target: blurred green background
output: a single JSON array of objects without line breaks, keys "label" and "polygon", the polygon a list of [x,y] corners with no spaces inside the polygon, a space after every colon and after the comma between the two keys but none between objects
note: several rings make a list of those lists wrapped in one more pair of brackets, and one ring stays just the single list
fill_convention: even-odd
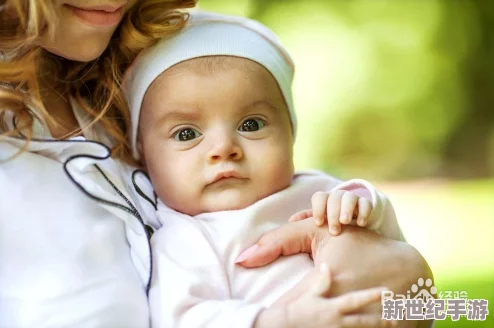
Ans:
[{"label": "blurred green background", "polygon": [[468,298],[488,298],[490,314],[484,323],[464,320],[437,322],[436,327],[494,327],[494,177],[494,1],[490,0],[311,0],[200,0],[200,9],[253,17],[272,28],[291,53],[296,65],[294,96],[299,125],[295,150],[296,168],[318,168],[344,179],[358,177],[371,180],[391,198],[407,240],[421,252],[432,267],[438,290],[468,291]]}]

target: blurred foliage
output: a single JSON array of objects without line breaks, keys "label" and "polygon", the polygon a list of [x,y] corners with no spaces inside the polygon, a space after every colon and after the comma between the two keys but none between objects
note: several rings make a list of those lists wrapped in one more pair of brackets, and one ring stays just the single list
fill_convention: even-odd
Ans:
[{"label": "blurred foliage", "polygon": [[295,161],[298,168],[319,168],[345,178],[357,176],[372,179],[404,179],[435,176],[465,178],[494,176],[494,36],[494,0],[336,0],[332,1],[308,0],[200,0],[201,9],[248,16],[259,20],[274,30],[291,53],[296,64],[296,78],[294,84],[295,103],[299,124],[295,153]]}]

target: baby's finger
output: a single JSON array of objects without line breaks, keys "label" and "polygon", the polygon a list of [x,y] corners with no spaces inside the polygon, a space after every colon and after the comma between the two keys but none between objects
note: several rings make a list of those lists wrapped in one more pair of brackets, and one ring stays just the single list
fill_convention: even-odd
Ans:
[{"label": "baby's finger", "polygon": [[382,319],[380,315],[366,314],[355,314],[351,315],[344,316],[341,320],[341,327],[362,328],[372,328],[381,327],[385,328],[390,327],[397,327],[398,322],[394,320],[386,320]]},{"label": "baby's finger", "polygon": [[290,222],[294,222],[306,219],[312,217],[312,209],[306,209],[308,210],[303,210],[296,213],[290,217],[288,221]]},{"label": "baby's finger", "polygon": [[341,232],[341,228],[339,220],[341,204],[343,195],[346,192],[342,190],[335,190],[330,193],[327,202],[327,206],[326,211],[330,233],[333,235],[337,235]]},{"label": "baby's finger", "polygon": [[326,210],[327,202],[329,195],[328,193],[324,192],[317,192],[312,196],[311,200],[312,208],[312,212],[314,217],[314,221],[317,226],[319,226],[323,225],[326,219]]},{"label": "baby's finger", "polygon": [[357,225],[361,227],[365,227],[368,223],[369,218],[372,210],[372,205],[371,201],[366,198],[362,197],[358,199],[358,210]]},{"label": "baby's finger", "polygon": [[351,192],[345,192],[342,197],[340,213],[339,220],[340,223],[345,224],[350,224],[354,213],[354,211],[357,207],[358,202],[359,198],[357,195]]},{"label": "baby's finger", "polygon": [[350,313],[356,311],[373,303],[380,302],[381,298],[381,293],[387,289],[381,287],[373,288],[351,292],[338,297],[339,301],[338,308],[341,313]]}]

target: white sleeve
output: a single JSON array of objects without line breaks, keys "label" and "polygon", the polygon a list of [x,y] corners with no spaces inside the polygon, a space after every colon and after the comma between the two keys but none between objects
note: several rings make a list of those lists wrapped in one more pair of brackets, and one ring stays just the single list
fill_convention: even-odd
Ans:
[{"label": "white sleeve", "polygon": [[154,267],[151,288],[149,295],[152,327],[194,328],[199,327],[229,327],[248,328],[252,327],[263,306],[259,304],[254,304],[241,300],[230,299],[230,292],[229,281],[224,268],[214,249],[208,234],[203,227],[188,216],[169,213],[161,213],[165,216],[164,225],[153,237],[152,242]]},{"label": "white sleeve", "polygon": [[370,219],[369,220],[370,224],[367,228],[370,230],[375,231],[387,238],[388,238],[400,241],[405,241],[404,237],[399,227],[392,204],[386,196],[375,188],[372,184],[365,180],[359,179],[353,179],[342,183],[340,183],[331,190],[345,190],[353,192],[360,196],[368,199],[372,202],[373,208]]}]

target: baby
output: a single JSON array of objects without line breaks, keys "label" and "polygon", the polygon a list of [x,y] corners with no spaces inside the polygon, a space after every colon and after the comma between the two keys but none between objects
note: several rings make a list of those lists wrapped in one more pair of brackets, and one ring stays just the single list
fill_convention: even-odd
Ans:
[{"label": "baby", "polygon": [[291,58],[270,30],[256,22],[242,18],[195,12],[184,29],[171,38],[161,41],[138,58],[125,77],[125,87],[132,117],[131,143],[135,158],[142,161],[152,181],[158,200],[156,214],[162,226],[153,237],[154,282],[149,294],[154,326],[181,327],[253,327],[260,312],[267,308],[301,280],[315,266],[307,253],[283,258],[267,266],[255,269],[246,269],[235,264],[243,259],[239,255],[268,231],[285,223],[290,217],[292,221],[312,217],[319,225],[327,221],[332,234],[340,234],[342,224],[356,224],[397,240],[403,239],[389,201],[368,182],[356,179],[344,182],[319,172],[294,172],[293,145],[297,126],[291,91],[294,68]]}]

